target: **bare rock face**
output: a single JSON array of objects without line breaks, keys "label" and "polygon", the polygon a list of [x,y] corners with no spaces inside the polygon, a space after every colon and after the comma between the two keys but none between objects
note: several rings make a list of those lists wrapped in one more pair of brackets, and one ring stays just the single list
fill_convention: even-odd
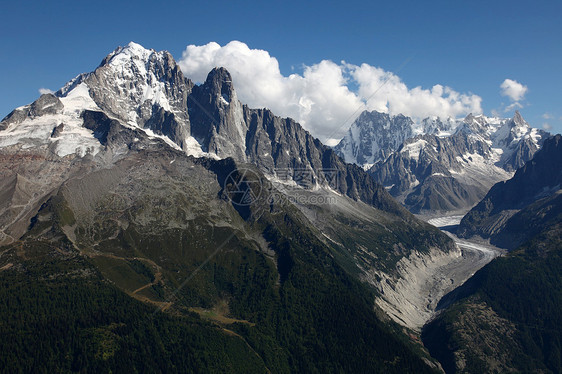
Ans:
[{"label": "bare rock face", "polygon": [[192,93],[188,99],[192,124],[192,136],[199,141],[204,151],[213,153],[220,157],[233,157],[238,160],[245,161],[247,125],[244,120],[242,105],[238,100],[232,82],[232,78],[225,68],[215,68],[209,74],[204,84],[200,86],[195,86]]},{"label": "bare rock face", "polygon": [[42,94],[29,108],[29,116],[33,117],[37,117],[48,114],[56,114],[61,112],[63,108],[63,104],[57,97],[52,94]]},{"label": "bare rock face", "polygon": [[51,134],[51,138],[55,138],[59,137],[64,129],[64,123],[61,123],[53,128],[53,130]]}]

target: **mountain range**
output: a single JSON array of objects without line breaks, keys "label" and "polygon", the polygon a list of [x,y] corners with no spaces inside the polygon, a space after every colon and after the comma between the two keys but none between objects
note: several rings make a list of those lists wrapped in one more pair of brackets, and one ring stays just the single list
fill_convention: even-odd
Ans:
[{"label": "mountain range", "polygon": [[[469,115],[462,121],[427,118],[417,125],[411,118],[364,111],[338,146],[328,148],[292,119],[279,117],[267,109],[252,109],[240,102],[228,70],[215,67],[200,85],[185,77],[169,52],[149,50],[133,42],[108,54],[93,72],[78,75],[54,94],[43,94],[33,103],[17,108],[0,122],[0,335],[7,337],[0,344],[0,365],[8,372],[320,372],[478,372],[479,368],[558,370],[556,352],[560,337],[527,332],[517,324],[525,322],[531,329],[537,321],[510,314],[516,307],[497,297],[490,280],[502,271],[502,264],[522,258],[538,270],[558,254],[560,173],[546,172],[560,169],[560,138],[530,127],[517,111],[512,120]],[[513,338],[493,349],[493,359],[481,365],[480,345],[469,345],[462,353],[453,345],[464,338],[457,313],[476,294],[501,318]],[[411,214],[437,215],[470,209],[455,232],[464,238],[488,239],[494,244],[514,250],[511,255],[491,261],[496,254],[451,236]],[[510,356],[510,365],[497,365],[512,347],[534,361],[532,366]],[[545,291],[541,297],[556,300],[547,307],[552,312],[560,298]],[[469,314],[476,327],[486,325],[481,314]],[[545,283],[557,284],[555,263]],[[537,305],[530,292],[526,299],[532,309]],[[550,319],[544,328],[556,330]]]},{"label": "mountain range", "polygon": [[[6,285],[1,306],[3,335],[18,336],[16,342],[3,342],[1,361],[14,370],[32,371],[40,367],[66,371],[99,371],[125,367],[144,372],[163,367],[168,371],[253,371],[257,372],[340,371],[432,372],[438,367],[416,338],[408,336],[393,320],[417,333],[432,310],[421,296],[414,302],[384,297],[385,286],[404,283],[396,264],[414,257],[422,275],[424,257],[433,264],[459,258],[460,252],[451,239],[432,226],[414,217],[361,167],[347,163],[291,119],[278,117],[266,109],[251,109],[238,101],[230,74],[223,68],[213,69],[200,86],[185,78],[169,53],[153,51],[132,42],[111,52],[93,72],[79,75],[54,94],[44,94],[33,103],[17,108],[0,123],[1,184],[0,207],[0,276]],[[14,311],[29,318],[37,312],[41,319],[32,325],[40,338],[18,333],[24,328]],[[117,304],[104,308],[108,296]],[[68,303],[76,296],[79,304]]]},{"label": "mountain range", "polygon": [[387,114],[375,112],[364,112],[352,125],[348,133],[334,149],[347,161],[359,164],[365,169],[411,212],[418,214],[433,214],[451,212],[465,212],[477,203],[495,183],[509,179],[515,170],[532,158],[549,134],[544,131],[532,128],[517,111],[512,119],[503,119],[469,115],[462,121],[447,120],[443,121],[438,118],[426,118],[418,126],[412,119],[400,115],[392,117]]}]

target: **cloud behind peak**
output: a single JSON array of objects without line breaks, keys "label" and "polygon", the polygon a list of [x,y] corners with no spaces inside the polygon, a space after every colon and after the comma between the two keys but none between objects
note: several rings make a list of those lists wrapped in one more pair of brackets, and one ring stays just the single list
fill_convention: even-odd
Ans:
[{"label": "cloud behind peak", "polygon": [[182,55],[179,64],[185,76],[198,83],[204,81],[208,72],[218,66],[225,67],[231,74],[239,99],[251,107],[267,107],[277,115],[291,117],[299,122],[314,135],[325,141],[341,138],[357,115],[365,109],[386,112],[393,115],[402,114],[420,119],[430,116],[438,116],[443,118],[464,116],[469,113],[481,113],[481,98],[477,95],[456,92],[451,88],[437,84],[430,88],[415,87],[410,89],[398,75],[368,64],[355,65],[324,60],[309,66],[305,66],[301,74],[293,74],[286,76],[281,73],[277,59],[264,50],[252,49],[241,41],[232,41],[223,46],[213,42],[199,46],[189,44]]}]

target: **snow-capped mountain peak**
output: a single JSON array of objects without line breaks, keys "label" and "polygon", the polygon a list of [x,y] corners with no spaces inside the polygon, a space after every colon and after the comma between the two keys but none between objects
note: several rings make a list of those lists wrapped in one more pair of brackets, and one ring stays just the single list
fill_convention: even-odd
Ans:
[{"label": "snow-capped mountain peak", "polygon": [[161,108],[168,112],[181,113],[184,96],[179,92],[173,92],[177,84],[185,86],[183,75],[170,54],[164,51],[160,52],[146,49],[138,44],[131,42],[128,46],[118,48],[106,57],[102,63],[88,78],[89,84],[93,92],[94,101],[104,101],[107,108],[119,118],[142,127],[152,114],[154,106]]},{"label": "snow-capped mountain peak", "polygon": [[149,59],[152,54],[157,54],[159,53],[152,49],[147,49],[142,46],[141,45],[131,41],[127,46],[123,47],[119,47],[107,56],[104,60],[101,65],[109,64],[115,66],[127,64],[130,60],[137,60],[145,62],[149,60]]},{"label": "snow-capped mountain peak", "polygon": [[501,127],[505,121],[504,119],[500,119],[491,117],[487,117],[481,114],[477,115],[470,113],[461,121],[457,128],[456,133],[463,133],[467,135],[482,139],[489,139],[491,135],[497,131],[499,127]]},{"label": "snow-capped mountain peak", "polygon": [[378,161],[386,158],[390,152],[395,150],[408,138],[413,137],[413,122],[411,118],[402,115],[392,116],[386,113],[364,111],[354,122],[346,135],[334,149],[339,154],[349,163],[355,163],[365,168],[369,167]]},{"label": "snow-capped mountain peak", "polygon": [[[187,105],[187,97],[191,92],[194,83],[185,78],[171,55],[167,51],[158,52],[147,49],[136,43],[132,42],[124,47],[119,47],[105,57],[95,71],[79,75],[70,81],[54,95],[44,95],[34,103],[17,109],[0,123],[0,130],[8,130],[0,134],[0,145],[17,144],[21,140],[18,133],[35,139],[26,146],[47,146],[54,153],[61,157],[74,153],[82,157],[87,153],[94,154],[98,152],[100,145],[90,130],[84,127],[84,111],[102,112],[106,117],[132,129],[141,129],[150,137],[159,137],[170,144],[194,155],[202,154],[201,148],[190,135],[190,126]],[[28,122],[42,131],[25,131]],[[57,110],[41,110],[43,101]],[[58,136],[50,137],[51,131]]]},{"label": "snow-capped mountain peak", "polygon": [[165,51],[158,52],[151,49],[147,49],[136,43],[132,42],[124,47],[119,47],[105,57],[95,71],[80,75],[71,81],[56,94],[61,98],[66,96],[79,85],[85,85],[91,98],[100,109],[109,116],[132,128],[148,129],[155,135],[164,136],[182,149],[191,150],[194,142],[190,137],[190,126],[187,108],[187,98],[194,84],[184,77],[179,67],[169,53]]},{"label": "snow-capped mountain peak", "polygon": [[525,121],[518,111],[516,111],[514,117],[511,119],[504,119],[498,127],[490,137],[493,142],[494,146],[502,148],[510,147],[510,145],[521,140],[522,139],[531,134],[532,130],[531,126]]},{"label": "snow-capped mountain peak", "polygon": [[517,111],[512,119],[503,119],[470,114],[458,124],[453,134],[446,136],[431,134],[418,135],[412,139],[407,139],[400,148],[386,159],[374,165],[370,171],[377,181],[388,187],[393,195],[403,201],[412,211],[437,210],[463,210],[477,202],[494,183],[510,178],[514,170],[520,167],[534,155],[548,134],[540,130],[532,128]]},{"label": "snow-capped mountain peak", "polygon": [[425,134],[434,134],[440,136],[447,136],[451,134],[457,126],[458,122],[454,119],[450,117],[444,120],[439,117],[435,116],[431,116],[422,120],[420,125],[415,126],[414,131],[416,135]]},{"label": "snow-capped mountain peak", "polygon": [[[79,75],[57,92],[57,96],[64,97],[78,85],[83,83],[87,85],[90,95],[97,105],[113,117],[118,119],[132,126],[143,128],[146,124],[160,109],[174,114],[176,120],[188,127],[188,119],[186,113],[186,98],[190,91],[193,84],[184,77],[171,55],[167,51],[156,52],[155,50],[147,49],[136,43],[130,42],[126,47],[119,47],[105,57],[94,72]],[[183,140],[178,139],[180,146]]]}]

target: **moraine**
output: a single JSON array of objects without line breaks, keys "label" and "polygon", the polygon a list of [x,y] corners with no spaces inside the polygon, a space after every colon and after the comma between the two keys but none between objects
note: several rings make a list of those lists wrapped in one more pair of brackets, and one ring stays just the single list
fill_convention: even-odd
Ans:
[{"label": "moraine", "polygon": [[463,215],[450,215],[448,216],[436,217],[418,216],[418,217],[439,228],[453,239],[457,246],[457,250],[446,254],[434,250],[427,255],[413,254],[402,259],[397,265],[398,277],[391,277],[380,283],[381,297],[377,298],[377,305],[390,315],[394,321],[416,331],[420,331],[423,326],[434,317],[441,307],[439,303],[444,296],[463,284],[477,271],[505,251],[482,241],[468,240],[462,240],[453,234]]}]

